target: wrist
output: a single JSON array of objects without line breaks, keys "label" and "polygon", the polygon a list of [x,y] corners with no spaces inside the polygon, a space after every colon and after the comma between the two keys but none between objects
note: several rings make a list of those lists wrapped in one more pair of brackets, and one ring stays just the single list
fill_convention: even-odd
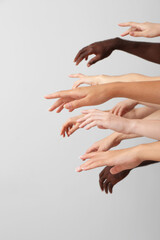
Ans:
[{"label": "wrist", "polygon": [[138,162],[138,166],[139,165],[146,160],[148,159],[145,159],[144,153],[145,149],[145,144],[141,144],[135,147],[134,148],[134,155]]}]

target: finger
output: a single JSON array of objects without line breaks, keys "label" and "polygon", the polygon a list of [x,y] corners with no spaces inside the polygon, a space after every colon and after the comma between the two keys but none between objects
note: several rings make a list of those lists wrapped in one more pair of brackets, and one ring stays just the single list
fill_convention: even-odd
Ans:
[{"label": "finger", "polygon": [[73,134],[78,128],[79,130],[79,126],[78,125],[74,125],[69,131],[68,134],[69,136]]},{"label": "finger", "polygon": [[144,35],[144,33],[140,31],[132,31],[134,32],[130,32],[130,36],[137,37],[143,37]]},{"label": "finger", "polygon": [[130,33],[130,29],[126,31],[121,34],[122,37],[126,36]]},{"label": "finger", "polygon": [[88,130],[96,126],[97,126],[97,121],[94,121],[92,122],[85,127],[86,130]]},{"label": "finger", "polygon": [[98,150],[98,146],[92,146],[85,152],[88,153],[94,152]]},{"label": "finger", "polygon": [[124,165],[117,165],[113,167],[112,167],[110,171],[112,175],[113,174],[116,174],[122,172],[123,170],[127,170],[126,169]]},{"label": "finger", "polygon": [[60,113],[63,109],[64,107],[64,103],[57,109],[56,113]]},{"label": "finger", "polygon": [[118,24],[119,26],[124,27],[138,27],[139,25],[139,23],[133,22],[125,22],[127,23],[122,23]]},{"label": "finger", "polygon": [[84,52],[78,57],[76,61],[76,65],[77,65],[84,59],[89,55],[87,51]]},{"label": "finger", "polygon": [[88,118],[80,124],[79,127],[82,128],[94,121],[96,120],[95,117],[93,117],[93,116]]},{"label": "finger", "polygon": [[115,114],[116,107],[116,106],[114,107],[109,111],[113,114]]},{"label": "finger", "polygon": [[104,112],[96,109],[89,109],[87,110],[83,110],[82,113],[87,114],[91,113],[95,113],[98,112],[96,113],[100,112]]},{"label": "finger", "polygon": [[123,110],[125,109],[121,108],[120,107],[118,114],[118,116],[122,116],[123,114]]},{"label": "finger", "polygon": [[113,186],[110,182],[108,189],[109,187],[109,191],[112,195],[113,190]]},{"label": "finger", "polygon": [[93,153],[87,153],[85,154],[81,156],[80,155],[80,159],[84,160],[89,159],[91,159],[97,154]]},{"label": "finger", "polygon": [[77,54],[74,60],[75,63],[79,57],[86,49],[86,47],[85,47],[81,49]]},{"label": "finger", "polygon": [[100,60],[100,55],[98,55],[94,57],[88,62],[87,66],[89,67],[94,64],[98,61]]},{"label": "finger", "polygon": [[50,99],[59,98],[63,98],[71,96],[75,94],[76,93],[72,90],[65,90],[57,92],[44,96],[45,99]]},{"label": "finger", "polygon": [[[77,81],[73,84],[72,89],[74,89],[83,84],[89,84],[87,81],[83,80],[79,80]],[[91,85],[91,84],[90,83],[90,85]]]},{"label": "finger", "polygon": [[63,100],[62,99],[58,99],[49,109],[49,111],[51,111],[55,110],[55,109],[63,104]]},{"label": "finger", "polygon": [[118,114],[120,107],[117,107],[115,110],[114,115],[118,115]]},{"label": "finger", "polygon": [[71,101],[63,106],[70,111],[74,111],[72,110],[79,108],[83,106],[86,106],[88,104],[87,97],[84,97],[84,98],[72,101]]},{"label": "finger", "polygon": [[105,161],[104,160],[100,160],[96,157],[93,157],[93,158],[87,161],[83,164],[82,163],[81,168],[83,168],[83,171],[87,171],[95,168],[105,166]]},{"label": "finger", "polygon": [[107,195],[108,193],[108,188],[109,182],[107,181],[103,184],[104,186],[104,188]]},{"label": "finger", "polygon": [[85,75],[80,73],[76,74],[70,74],[69,77],[72,78],[78,78],[85,77]]},{"label": "finger", "polygon": [[100,173],[99,175],[99,179],[101,180],[103,179],[101,179],[105,172],[105,168],[106,169],[105,167]]},{"label": "finger", "polygon": [[102,183],[100,179],[99,181],[99,185],[102,191],[104,190],[103,183],[103,181]]}]

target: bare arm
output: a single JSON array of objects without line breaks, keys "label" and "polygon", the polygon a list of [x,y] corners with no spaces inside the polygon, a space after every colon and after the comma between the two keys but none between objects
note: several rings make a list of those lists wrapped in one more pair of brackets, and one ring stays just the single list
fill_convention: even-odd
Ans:
[{"label": "bare arm", "polygon": [[93,54],[95,55],[88,63],[87,65],[88,67],[105,58],[106,58],[111,55],[112,52],[116,50],[120,50],[131,54],[142,58],[149,61],[160,64],[160,43],[139,42],[133,41],[129,41],[118,38],[113,38],[115,39],[111,39],[93,43],[81,49],[76,56],[74,60],[77,66],[83,59],[88,60],[88,57]]}]

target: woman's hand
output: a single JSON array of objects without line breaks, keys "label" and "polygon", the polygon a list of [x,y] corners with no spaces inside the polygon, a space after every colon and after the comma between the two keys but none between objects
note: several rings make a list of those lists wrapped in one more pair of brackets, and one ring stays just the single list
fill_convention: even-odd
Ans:
[{"label": "woman's hand", "polygon": [[79,116],[72,117],[68,119],[64,125],[62,127],[60,135],[63,135],[61,136],[65,137],[65,133],[66,133],[68,137],[72,134],[78,129],[79,129],[80,122],[79,124],[77,121],[78,119],[82,117],[83,117],[83,115],[79,115]]},{"label": "woman's hand", "polygon": [[88,130],[96,126],[101,129],[111,129],[117,132],[126,133],[130,133],[130,129],[131,129],[134,122],[132,120],[117,116],[109,112],[105,112],[100,110],[92,109],[90,110],[85,110],[81,112],[86,116],[84,116],[76,121],[79,123],[81,123],[79,127],[81,128],[85,127],[86,130]]},{"label": "woman's hand", "polygon": [[88,159],[86,162],[76,169],[77,172],[85,171],[93,169],[98,167],[107,166],[112,166],[112,168],[110,170],[111,174],[116,174],[125,170],[131,169],[137,167],[143,161],[139,156],[139,148],[141,151],[140,144],[139,146],[131,148],[126,149],[103,152],[100,152],[85,154],[84,155],[80,157],[83,161],[87,159]]},{"label": "woman's hand", "polygon": [[111,111],[111,113],[116,115],[118,116],[122,116],[128,112],[130,112],[138,103],[137,101],[129,99],[122,101],[115,105]]},{"label": "woman's hand", "polygon": [[80,79],[75,82],[74,83],[72,89],[76,88],[83,84],[86,84],[91,86],[96,85],[107,83],[107,79],[109,84],[109,82],[112,82],[112,77],[110,76],[105,75],[89,76],[79,73],[80,74],[73,74],[69,75],[69,77],[74,78],[78,78]]},{"label": "woman's hand", "polygon": [[57,109],[57,112],[59,112],[64,108],[68,109],[70,112],[77,108],[79,108],[83,106],[88,106],[97,105],[101,104],[110,99],[113,97],[114,93],[120,87],[116,84],[114,83],[111,83],[107,84],[101,84],[96,86],[84,87],[76,88],[76,89],[60,91],[49,95],[45,96],[46,99],[54,99],[58,98],[58,100],[53,104],[49,110],[50,111]]},{"label": "woman's hand", "polygon": [[91,146],[86,152],[87,153],[98,152],[96,151],[100,152],[103,151],[107,151],[112,148],[118,145],[119,145],[122,140],[121,136],[120,138],[121,134],[120,133],[116,133],[116,132],[114,133],[99,141],[98,141]]},{"label": "woman's hand", "polygon": [[120,35],[122,36],[131,35],[129,36],[138,37],[144,37],[151,38],[160,36],[160,24],[158,23],[145,22],[145,23],[128,22],[127,23],[123,23],[119,24],[119,26],[124,27],[130,27],[129,29],[122,34]]}]

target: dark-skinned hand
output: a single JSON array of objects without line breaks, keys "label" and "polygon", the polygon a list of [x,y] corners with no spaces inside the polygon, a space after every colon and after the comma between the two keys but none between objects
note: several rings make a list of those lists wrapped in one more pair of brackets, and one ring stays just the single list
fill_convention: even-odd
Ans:
[{"label": "dark-skinned hand", "polygon": [[[99,184],[102,191],[106,190],[105,191],[107,195],[109,191],[112,195],[113,189],[113,188],[115,185],[126,177],[127,177],[130,172],[133,169],[125,170],[117,174],[114,174],[114,175],[110,173],[111,166],[108,166],[104,168],[99,175]],[[145,161],[141,163],[138,167],[148,166],[149,165],[153,164],[158,163],[158,162],[150,160],[151,161]]]},{"label": "dark-skinned hand", "polygon": [[101,60],[109,56],[115,48],[116,39],[108,39],[110,40],[101,41],[93,43],[81,49],[76,56],[74,60],[74,63],[75,61],[77,66],[84,58],[87,62],[89,56],[93,54],[96,56],[94,57],[89,61],[87,65],[88,67],[96,63],[96,62]]},{"label": "dark-skinned hand", "polygon": [[110,173],[110,169],[113,168],[108,166],[104,168],[99,175],[99,183],[101,190],[106,192],[107,195],[109,191],[112,195],[113,189],[113,187],[119,182],[125,178],[129,174],[131,170],[126,170],[114,175]]}]

